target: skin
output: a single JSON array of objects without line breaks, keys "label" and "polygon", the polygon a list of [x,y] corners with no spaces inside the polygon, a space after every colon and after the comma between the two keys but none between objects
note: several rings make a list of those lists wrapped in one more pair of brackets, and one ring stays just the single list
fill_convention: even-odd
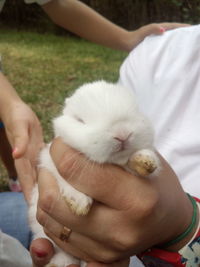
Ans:
[{"label": "skin", "polygon": [[[175,174],[167,163],[161,157],[162,165],[162,169],[159,176],[149,178],[141,178],[128,173],[121,168],[117,166],[107,164],[100,166],[94,163],[87,163],[87,168],[83,168],[86,161],[85,157],[69,147],[63,144],[58,137],[53,143],[51,150],[52,157],[61,175],[72,185],[77,189],[82,192],[89,195],[96,200],[87,216],[77,216],[73,214],[61,197],[55,180],[47,170],[41,169],[39,176],[39,189],[40,197],[38,205],[38,209],[37,218],[44,228],[47,235],[65,251],[70,253],[89,262],[88,266],[93,267],[98,263],[105,263],[101,266],[122,266],[120,260],[127,259],[131,256],[141,252],[148,248],[170,240],[174,238],[185,230],[190,223],[192,215],[192,206],[182,189]],[[59,236],[64,226],[69,227],[72,231],[67,243],[60,240]],[[176,251],[182,247],[191,237],[192,234],[180,243],[169,248],[169,250]],[[123,262],[124,266],[128,266],[128,262]],[[48,178],[48,189],[45,183]],[[39,239],[34,241],[41,244]],[[34,262],[34,255],[32,254]]]},{"label": "skin", "polygon": [[[37,156],[43,144],[42,130],[38,119],[35,114],[30,108],[30,107],[23,102],[17,94],[15,90],[4,75],[0,72],[0,117],[4,124],[7,137],[4,141],[4,145],[8,147],[10,146],[9,150],[12,150],[12,155],[18,175],[22,189],[25,195],[26,200],[28,201],[32,190],[33,185],[36,179]],[[7,160],[7,164],[13,165]],[[7,159],[10,159],[11,159],[10,155]]]},{"label": "skin", "polygon": [[[161,34],[167,30],[170,30],[175,28],[180,27],[188,26],[188,24],[172,23],[168,23],[150,24],[142,27],[134,31],[128,31],[116,25],[105,18],[93,10],[83,3],[79,1],[73,0],[54,0],[42,6],[44,10],[53,21],[60,26],[88,40],[96,43],[102,45],[115,49],[123,50],[129,52],[139,43],[147,36],[151,34]],[[78,17],[78,23],[76,22]]]}]

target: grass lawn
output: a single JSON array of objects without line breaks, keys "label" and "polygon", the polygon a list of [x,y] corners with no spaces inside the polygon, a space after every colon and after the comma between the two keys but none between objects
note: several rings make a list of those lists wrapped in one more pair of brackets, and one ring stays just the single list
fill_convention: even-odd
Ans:
[{"label": "grass lawn", "polygon": [[[64,36],[57,36],[50,34],[40,34],[32,32],[21,32],[4,29],[0,31],[0,54],[2,55],[4,71],[7,76],[23,100],[31,106],[38,116],[43,127],[45,140],[47,142],[51,139],[52,135],[51,124],[51,119],[59,113],[65,97],[81,84],[95,80],[102,79],[109,81],[116,81],[118,77],[119,66],[127,54],[123,52],[111,50],[85,41],[81,39]],[[0,179],[5,184],[6,176],[5,171],[2,170],[2,166],[0,166]]]}]

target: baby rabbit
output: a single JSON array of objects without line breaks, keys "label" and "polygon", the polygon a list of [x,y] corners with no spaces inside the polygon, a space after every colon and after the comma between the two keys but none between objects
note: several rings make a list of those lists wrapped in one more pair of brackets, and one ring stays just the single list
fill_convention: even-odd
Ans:
[{"label": "baby rabbit", "polygon": [[[130,171],[134,170],[134,172],[142,176],[146,176],[156,172],[159,168],[159,160],[153,148],[153,131],[149,121],[138,109],[135,96],[132,90],[123,87],[116,84],[108,83],[104,81],[98,81],[86,84],[77,89],[73,95],[66,99],[62,114],[53,120],[55,136],[60,136],[65,143],[84,154],[87,159],[101,164],[106,163],[111,163],[119,165]],[[76,215],[87,215],[92,204],[92,199],[88,196],[78,191],[65,181],[59,174],[49,154],[49,145],[41,151],[40,160],[40,166],[49,170],[54,176],[58,183],[62,197],[65,199],[66,203]],[[33,191],[32,203],[29,212],[30,223],[36,238],[41,237],[46,237],[42,228],[36,220],[36,214],[38,194],[37,184]],[[48,266],[64,267],[70,264],[80,264],[79,260],[63,252],[62,250],[55,246],[57,251]],[[86,263],[82,262],[81,267]],[[130,157],[132,159],[129,164]]]}]

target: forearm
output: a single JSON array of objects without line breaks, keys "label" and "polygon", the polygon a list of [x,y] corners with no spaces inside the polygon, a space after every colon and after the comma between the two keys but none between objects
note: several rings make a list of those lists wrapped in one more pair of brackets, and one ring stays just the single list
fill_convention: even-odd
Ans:
[{"label": "forearm", "polygon": [[9,109],[15,105],[22,102],[20,98],[15,90],[4,75],[0,72],[0,119],[4,120],[6,118],[6,114],[8,110]]},{"label": "forearm", "polygon": [[80,36],[90,41],[106,46],[116,49],[128,51],[129,49],[128,44],[126,43],[128,31],[114,24],[103,17],[84,4],[78,1],[74,0],[53,0],[42,7],[45,11],[55,23],[70,31],[75,33]]}]

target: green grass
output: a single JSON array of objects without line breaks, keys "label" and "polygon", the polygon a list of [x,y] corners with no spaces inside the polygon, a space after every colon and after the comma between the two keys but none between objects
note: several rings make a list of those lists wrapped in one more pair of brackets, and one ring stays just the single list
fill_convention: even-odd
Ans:
[{"label": "green grass", "polygon": [[[31,106],[38,116],[41,122],[44,132],[45,141],[48,142],[52,137],[51,120],[60,110],[65,97],[81,84],[95,80],[102,79],[110,81],[116,81],[118,77],[119,67],[127,54],[123,52],[113,50],[96,45],[78,38],[56,36],[51,34],[40,34],[33,32],[21,32],[4,29],[0,31],[0,50],[3,60],[4,71],[11,82],[23,100]],[[4,173],[1,166],[0,173]]]}]

